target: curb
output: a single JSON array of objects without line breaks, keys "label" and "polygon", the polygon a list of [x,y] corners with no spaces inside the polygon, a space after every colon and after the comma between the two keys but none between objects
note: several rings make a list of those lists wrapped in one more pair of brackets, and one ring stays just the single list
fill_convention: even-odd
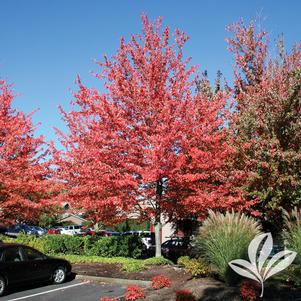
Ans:
[{"label": "curb", "polygon": [[133,279],[115,278],[107,277],[91,276],[87,275],[77,274],[75,277],[75,279],[83,280],[88,280],[102,282],[116,284],[127,285],[134,284],[144,286],[149,286],[151,283],[151,281],[137,280]]}]

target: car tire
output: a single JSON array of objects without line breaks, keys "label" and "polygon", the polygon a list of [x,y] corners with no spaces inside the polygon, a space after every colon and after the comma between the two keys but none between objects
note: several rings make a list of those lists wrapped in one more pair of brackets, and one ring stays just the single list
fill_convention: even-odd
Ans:
[{"label": "car tire", "polygon": [[66,279],[66,271],[65,267],[61,266],[60,266],[56,268],[53,273],[53,281],[55,284],[59,284],[63,283]]},{"label": "car tire", "polygon": [[0,296],[3,296],[6,290],[6,282],[5,277],[4,279],[1,275],[0,277]]}]

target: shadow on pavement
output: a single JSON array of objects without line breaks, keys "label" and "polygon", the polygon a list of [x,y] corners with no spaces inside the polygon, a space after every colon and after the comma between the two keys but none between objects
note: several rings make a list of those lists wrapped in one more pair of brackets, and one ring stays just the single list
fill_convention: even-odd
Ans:
[{"label": "shadow on pavement", "polygon": [[[47,288],[47,286],[54,285],[53,283],[52,281],[48,280],[49,281],[36,282],[36,283],[20,285],[9,288],[8,286],[7,290],[4,296],[8,296],[13,293],[21,292],[23,291],[30,290],[43,287]],[[65,284],[74,280],[77,274],[75,273],[70,273],[72,274],[68,276],[66,280],[63,284]],[[59,285],[55,285],[56,286],[59,287]],[[53,287],[55,288],[57,287]]]}]

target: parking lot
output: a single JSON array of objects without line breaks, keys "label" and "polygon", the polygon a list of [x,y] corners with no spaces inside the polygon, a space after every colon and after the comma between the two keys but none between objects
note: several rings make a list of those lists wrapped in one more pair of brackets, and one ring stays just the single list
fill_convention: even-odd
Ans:
[{"label": "parking lot", "polygon": [[15,301],[19,300],[40,301],[59,301],[63,300],[82,301],[99,301],[101,297],[105,296],[114,297],[119,297],[123,295],[125,291],[125,287],[118,285],[112,285],[101,283],[97,283],[86,281],[81,281],[76,279],[60,285],[38,285],[30,287],[24,287],[15,289],[11,291],[7,292],[7,295],[2,297],[0,301]]}]

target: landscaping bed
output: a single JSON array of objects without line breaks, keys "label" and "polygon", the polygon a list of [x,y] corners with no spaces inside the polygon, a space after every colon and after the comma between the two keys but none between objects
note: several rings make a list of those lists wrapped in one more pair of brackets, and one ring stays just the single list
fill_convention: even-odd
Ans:
[{"label": "landscaping bed", "polygon": [[127,272],[123,270],[121,264],[114,264],[86,263],[84,264],[73,264],[72,271],[78,274],[84,275],[104,277],[119,278],[141,280],[150,281],[153,277],[158,275],[158,274],[166,276],[174,282],[179,284],[187,282],[192,277],[190,273],[185,272],[185,270],[174,266],[161,266],[159,267],[155,265],[149,266],[144,270],[137,272]]},{"label": "landscaping bed", "polygon": [[[128,272],[124,271],[121,264],[93,263],[81,263],[79,264],[73,264],[73,272],[83,275],[116,278],[151,281],[154,276],[163,275],[171,280],[171,288],[167,287],[159,290],[155,290],[150,287],[145,288],[146,301],[172,301],[176,300],[176,292],[179,290],[188,290],[195,296],[195,300],[202,301],[242,301],[238,287],[228,287],[222,282],[210,277],[200,278],[193,278],[191,274],[185,271],[186,270],[177,266],[167,265],[158,266],[154,265],[147,266],[144,270],[137,272]],[[280,284],[276,281],[270,280],[265,285],[265,293],[263,298],[258,300],[267,301],[276,301],[297,300],[301,300],[301,290],[294,289],[287,285]]]}]

